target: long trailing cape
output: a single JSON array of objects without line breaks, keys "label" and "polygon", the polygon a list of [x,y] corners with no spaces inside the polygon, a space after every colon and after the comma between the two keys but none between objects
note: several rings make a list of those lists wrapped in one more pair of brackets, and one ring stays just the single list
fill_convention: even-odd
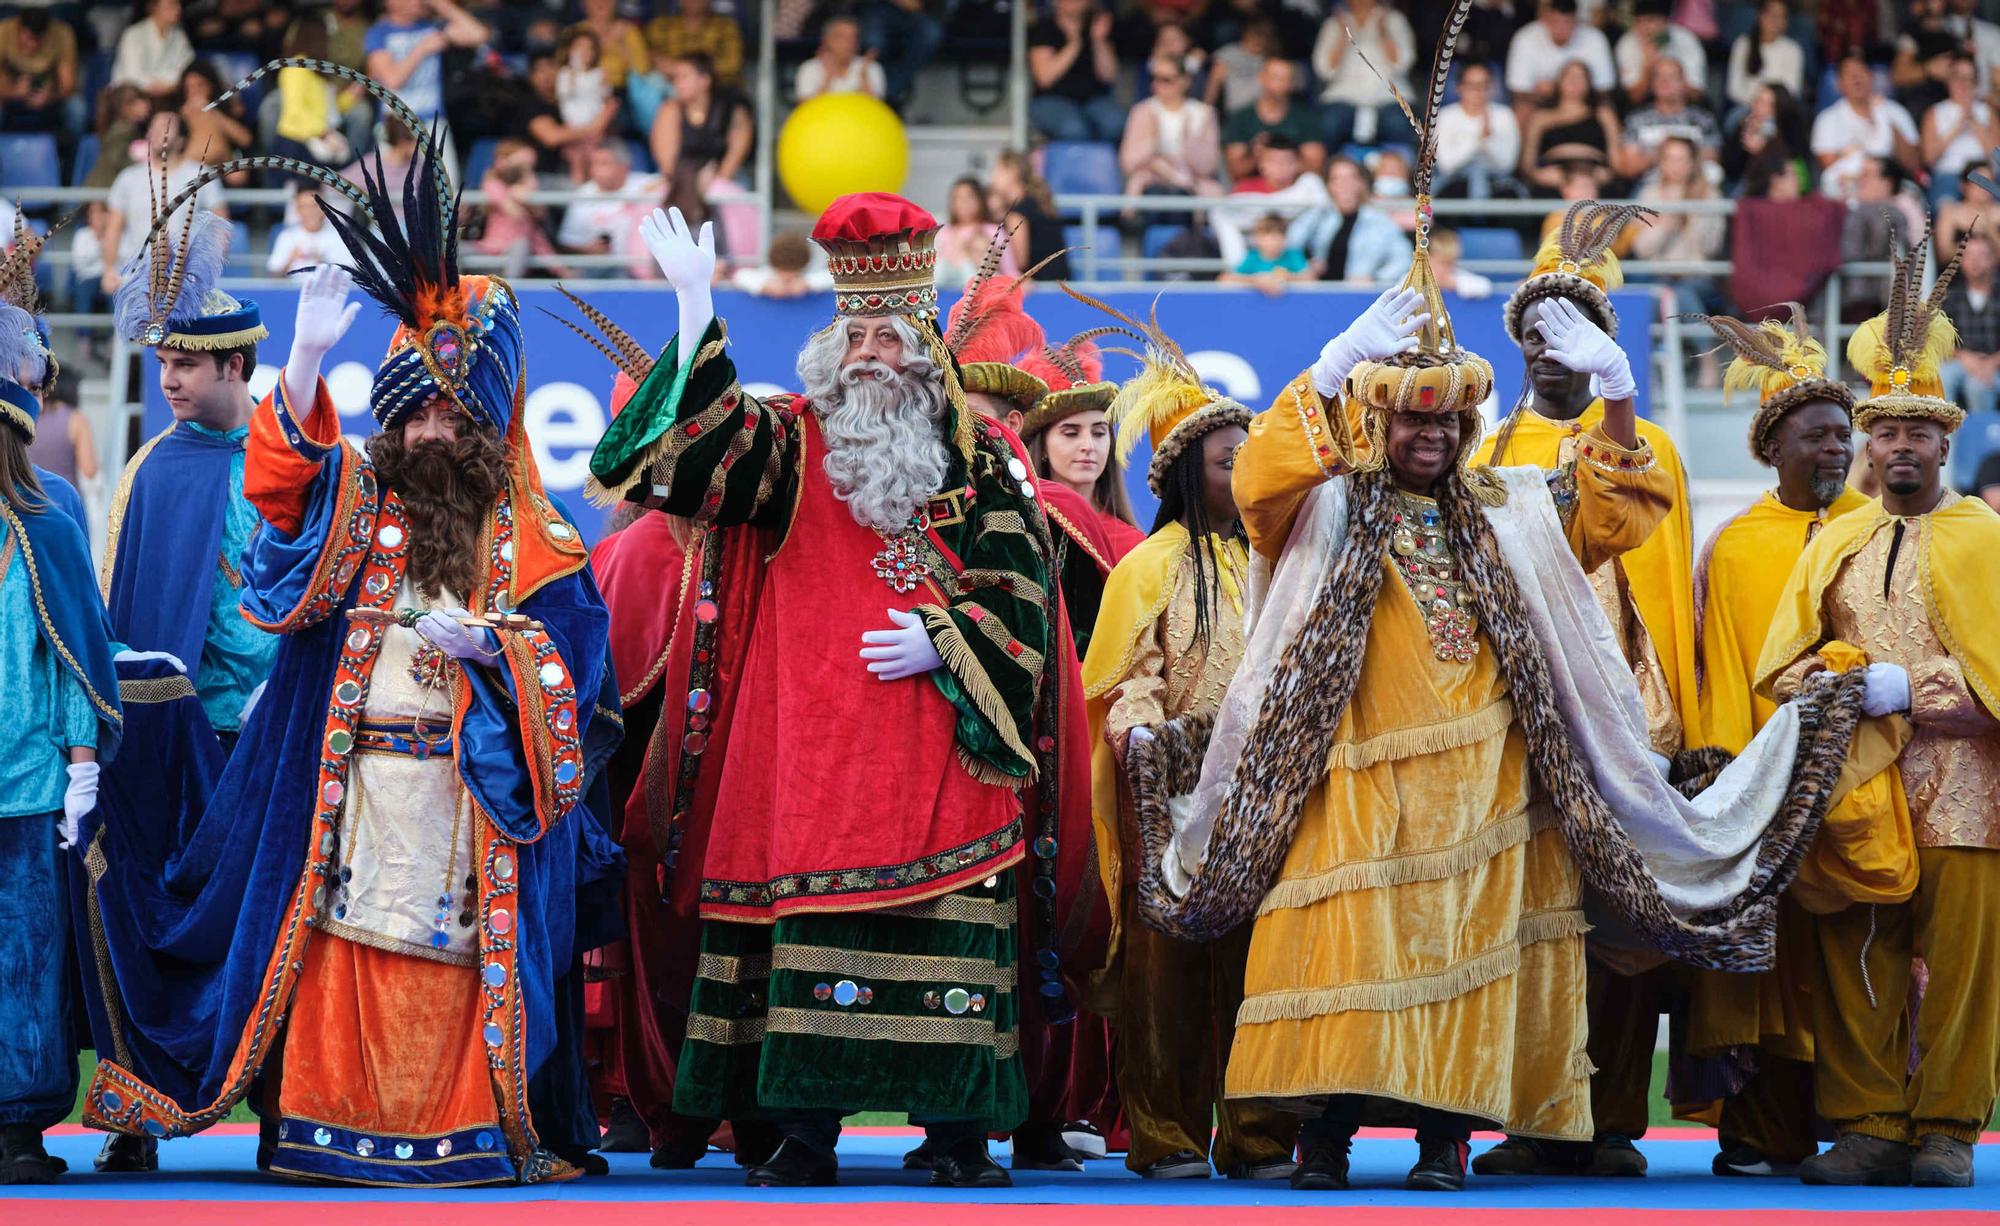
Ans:
[{"label": "long trailing cape", "polygon": [[[1692,802],[1658,776],[1648,757],[1644,713],[1610,627],[1566,544],[1544,474],[1536,468],[1496,469],[1509,494],[1504,506],[1482,509],[1453,481],[1439,503],[1454,552],[1463,562],[1485,634],[1505,670],[1537,780],[1550,795],[1567,844],[1593,894],[1619,919],[1666,953],[1697,965],[1740,971],[1767,969],[1774,954],[1776,905],[1832,801],[1861,708],[1858,676],[1838,678],[1793,702]],[[1252,917],[1277,875],[1307,793],[1324,778],[1328,741],[1353,688],[1381,582],[1393,501],[1387,476],[1329,481],[1314,492],[1274,573],[1261,562],[1254,571],[1245,662],[1208,737],[1199,726],[1177,730],[1149,753],[1143,772],[1165,792],[1194,792],[1169,823],[1157,809],[1142,831],[1141,903],[1147,922],[1183,937],[1209,939]],[[1207,741],[1197,784],[1194,761]]]},{"label": "long trailing cape", "polygon": [[101,563],[101,589],[117,639],[137,651],[167,651],[194,669],[206,639],[213,586],[223,560],[221,549],[227,519],[231,461],[245,444],[175,424],[145,443],[128,464],[114,493],[108,516],[106,551]]}]

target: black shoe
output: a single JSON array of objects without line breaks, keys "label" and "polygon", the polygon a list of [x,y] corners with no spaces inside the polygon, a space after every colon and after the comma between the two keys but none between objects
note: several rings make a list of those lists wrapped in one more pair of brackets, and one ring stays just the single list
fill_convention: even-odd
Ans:
[{"label": "black shoe", "polygon": [[937,1187],[970,1188],[1007,1188],[1013,1186],[1008,1172],[993,1161],[988,1152],[985,1137],[979,1136],[936,1150],[932,1160],[930,1184]]},{"label": "black shoe", "polygon": [[1208,1179],[1212,1173],[1208,1160],[1202,1155],[1191,1150],[1180,1150],[1155,1161],[1137,1172],[1144,1179],[1159,1180]]},{"label": "black shoe", "polygon": [[1233,1164],[1227,1172],[1226,1177],[1231,1180],[1260,1181],[1273,1181],[1287,1179],[1296,1171],[1298,1164],[1289,1157],[1284,1157],[1251,1162]]},{"label": "black shoe", "polygon": [[108,1137],[93,1161],[94,1169],[101,1173],[148,1173],[158,1171],[157,1139],[150,1137],[113,1134]]},{"label": "black shoe", "polygon": [[[1013,1138],[1013,1153],[1010,1164],[1013,1170],[1076,1173],[1083,1171],[1083,1158],[1063,1140],[1059,1130],[1045,1127],[1016,1129]],[[906,1155],[905,1166],[910,1166]]]},{"label": "black shoe", "polygon": [[1743,1177],[1792,1176],[1798,1174],[1798,1164],[1774,1162],[1761,1152],[1748,1145],[1739,1144],[1720,1151],[1712,1161],[1712,1173],[1719,1177]]},{"label": "black shoe", "polygon": [[930,1140],[927,1136],[918,1146],[908,1151],[903,1155],[902,1162],[903,1169],[928,1171],[932,1169],[936,1152]]},{"label": "black shoe", "polygon": [[1485,1176],[1572,1176],[1580,1173],[1583,1155],[1590,1149],[1585,1143],[1544,1141],[1533,1138],[1509,1136],[1499,1144],[1472,1159],[1470,1165],[1471,1172]]},{"label": "black shoe", "polygon": [[1288,1182],[1294,1190],[1309,1191],[1343,1191],[1349,1189],[1349,1171],[1351,1139],[1312,1145],[1305,1150]]},{"label": "black shoe", "polygon": [[1912,1151],[1902,1142],[1851,1132],[1840,1135],[1831,1148],[1805,1161],[1798,1170],[1801,1182],[1810,1185],[1854,1186],[1908,1186],[1912,1177]]},{"label": "black shoe", "polygon": [[1464,1188],[1469,1147],[1466,1142],[1455,1139],[1420,1141],[1420,1158],[1406,1176],[1405,1189],[1415,1191],[1460,1191]]},{"label": "black shoe", "polygon": [[1920,1187],[1969,1187],[1973,1185],[1973,1150],[1971,1144],[1937,1133],[1923,1135],[1911,1165],[1911,1184]]},{"label": "black shoe", "polygon": [[1088,1121],[1079,1120],[1065,1123],[1061,1129],[1064,1142],[1082,1158],[1086,1160],[1105,1158],[1108,1152],[1107,1142],[1102,1132]]},{"label": "black shoe", "polygon": [[838,1162],[832,1155],[820,1153],[795,1137],[786,1137],[768,1161],[748,1170],[744,1183],[750,1187],[823,1187],[836,1185]]},{"label": "black shoe", "polygon": [[1594,1143],[1589,1160],[1582,1172],[1585,1176],[1635,1178],[1645,1176],[1648,1168],[1646,1159],[1628,1138],[1613,1134],[1600,1138]]},{"label": "black shoe", "polygon": [[629,1099],[615,1096],[611,1101],[609,1119],[598,1150],[603,1153],[644,1153],[652,1151],[649,1130]]},{"label": "black shoe", "polygon": [[579,1170],[586,1176],[597,1176],[608,1175],[610,1171],[609,1162],[600,1154],[576,1147],[563,1145],[553,1145],[549,1147],[555,1155]]},{"label": "black shoe", "polygon": [[0,1129],[0,1185],[18,1186],[51,1184],[69,1169],[64,1161],[48,1154],[43,1145],[40,1129],[30,1125],[8,1125]]},{"label": "black shoe", "polygon": [[671,1170],[691,1169],[707,1154],[708,1146],[704,1141],[699,1143],[679,1142],[668,1142],[653,1150],[648,1165],[654,1169]]}]

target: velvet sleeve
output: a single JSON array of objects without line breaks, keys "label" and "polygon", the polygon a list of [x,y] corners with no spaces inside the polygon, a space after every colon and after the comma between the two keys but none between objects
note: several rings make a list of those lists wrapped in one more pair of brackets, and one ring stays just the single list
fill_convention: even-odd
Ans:
[{"label": "velvet sleeve", "polygon": [[606,432],[591,457],[591,493],[598,499],[623,497],[677,515],[720,526],[782,523],[795,497],[801,435],[790,402],[767,404],[743,392],[725,348],[727,334],[720,319],[712,323],[695,355],[684,355],[677,336]]},{"label": "velvet sleeve", "polygon": [[1651,445],[1642,439],[1636,449],[1623,448],[1595,428],[1579,439],[1573,468],[1551,474],[1552,483],[1574,481],[1575,495],[1566,527],[1570,546],[1587,572],[1643,544],[1664,518],[1672,511],[1677,493],[1673,472],[1657,462]]},{"label": "velvet sleeve", "polygon": [[1232,484],[1241,517],[1253,548],[1275,560],[1289,537],[1293,523],[1308,494],[1321,483],[1348,470],[1345,420],[1341,402],[1321,397],[1305,371],[1279,393],[1271,408],[1253,418],[1246,440],[1238,454]]}]

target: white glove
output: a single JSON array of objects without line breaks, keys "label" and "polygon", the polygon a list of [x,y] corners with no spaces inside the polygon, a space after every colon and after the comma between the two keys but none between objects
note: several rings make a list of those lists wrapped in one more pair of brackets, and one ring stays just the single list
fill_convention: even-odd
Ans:
[{"label": "white glove", "polygon": [[1415,289],[1391,286],[1341,333],[1326,344],[1311,371],[1314,387],[1325,397],[1337,396],[1355,366],[1363,361],[1374,361],[1417,348],[1419,341],[1415,334],[1430,320],[1428,312],[1422,310],[1423,296]]},{"label": "white glove", "polygon": [[1548,355],[1573,371],[1597,376],[1603,398],[1609,401],[1630,399],[1637,393],[1628,356],[1608,335],[1567,299],[1552,297],[1543,299],[1538,327],[1549,346]]},{"label": "white glove", "polygon": [[78,839],[81,821],[96,809],[98,792],[100,767],[96,761],[70,763],[66,769],[69,780],[63,802],[63,814],[58,823],[59,845],[62,850],[69,850]]},{"label": "white glove", "polygon": [[247,726],[253,712],[262,697],[268,683],[268,679],[264,681],[260,681],[249,695],[240,711],[238,724],[239,728]]},{"label": "white glove", "polygon": [[1668,757],[1648,749],[1647,753],[1656,772],[1662,780],[1669,779],[1672,764],[1672,760]]},{"label": "white glove", "polygon": [[1863,713],[1869,717],[1909,712],[1912,701],[1911,687],[1907,670],[1901,665],[1883,662],[1869,664],[1864,671]]},{"label": "white glove", "polygon": [[290,357],[283,372],[285,394],[297,413],[308,411],[316,394],[323,358],[349,330],[362,305],[348,300],[353,280],[348,272],[333,264],[320,264],[304,275],[296,312],[294,337]]},{"label": "white glove", "polygon": [[176,672],[186,676],[187,670],[183,662],[173,654],[162,651],[135,651],[127,649],[117,652],[114,656],[114,663],[122,663],[141,662],[153,660],[162,660],[170,664]]},{"label": "white glove", "polygon": [[867,670],[886,682],[920,675],[942,666],[942,661],[919,615],[891,608],[886,612],[898,629],[864,632],[861,658],[868,661]]},{"label": "white glove", "polygon": [[657,209],[641,223],[641,236],[665,278],[676,291],[679,313],[680,356],[683,363],[691,360],[714,315],[711,287],[717,263],[712,222],[705,222],[697,237],[690,229],[678,207],[670,211]]},{"label": "white glove", "polygon": [[1128,763],[1139,748],[1144,745],[1152,743],[1157,740],[1156,735],[1148,728],[1144,726],[1134,726],[1127,734],[1125,754]]},{"label": "white glove", "polygon": [[419,620],[415,628],[420,635],[447,655],[458,660],[492,661],[497,653],[491,630],[480,628],[467,629],[456,618],[470,615],[468,610],[459,608],[443,611],[431,611]]}]

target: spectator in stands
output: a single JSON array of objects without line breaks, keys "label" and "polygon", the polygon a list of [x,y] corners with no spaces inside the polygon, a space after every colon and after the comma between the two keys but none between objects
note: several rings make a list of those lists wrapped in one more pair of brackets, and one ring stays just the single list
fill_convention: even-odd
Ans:
[{"label": "spectator in stands", "polygon": [[1867,60],[1855,53],[1841,62],[1837,80],[1842,97],[1816,117],[1811,131],[1811,149],[1819,164],[1823,193],[1851,201],[1856,197],[1862,172],[1872,159],[1893,158],[1906,173],[1918,173],[1921,168],[1917,129],[1908,111],[1896,102],[1881,96]]},{"label": "spectator in stands", "polygon": [[1457,100],[1441,109],[1438,119],[1436,170],[1439,195],[1479,198],[1521,195],[1521,189],[1514,176],[1521,159],[1521,132],[1512,110],[1492,100],[1493,73],[1487,64],[1476,62],[1464,65],[1459,75]]},{"label": "spectator in stands", "polygon": [[1690,141],[1699,151],[1704,162],[1715,162],[1720,152],[1720,132],[1714,116],[1692,98],[1681,62],[1663,55],[1651,63],[1650,105],[1628,116],[1612,168],[1624,179],[1639,180],[1656,165],[1663,142],[1676,137]]},{"label": "spectator in stands", "polygon": [[[104,224],[99,233],[103,251],[109,253],[101,279],[102,293],[113,294],[121,280],[123,267],[142,250],[153,220],[152,199],[159,191],[163,170],[167,194],[176,195],[190,187],[203,167],[188,155],[187,140],[175,111],[162,107],[151,116],[146,132],[146,157],[122,170],[106,194]],[[220,183],[209,182],[181,209],[204,208],[227,217]],[[176,232],[184,214],[177,210],[168,223]]]},{"label": "spectator in stands", "polygon": [[1489,297],[1494,290],[1494,283],[1482,274],[1461,268],[1459,262],[1462,255],[1462,240],[1456,232],[1448,229],[1433,229],[1429,239],[1429,261],[1433,275],[1441,289],[1467,299],[1479,299]]},{"label": "spectator in stands", "polygon": [[[144,137],[154,106],[147,92],[135,83],[108,85],[99,101],[97,115],[98,157],[84,180],[84,187],[108,189],[121,171],[144,156]],[[92,226],[100,225],[101,201],[90,205]]]},{"label": "spectator in stands", "polygon": [[900,110],[907,105],[919,72],[933,58],[944,38],[944,25],[939,13],[943,6],[939,0],[869,0],[861,6],[862,40],[872,57],[886,69],[886,101]]},{"label": "spectator in stands", "polygon": [[739,269],[730,278],[734,286],[761,297],[777,300],[796,300],[810,295],[830,292],[833,288],[832,278],[823,266],[815,266],[810,245],[805,235],[795,231],[785,231],[774,235],[769,244],[764,266]]},{"label": "spectator in stands", "polygon": [[[372,111],[360,86],[336,81],[313,69],[289,66],[276,73],[276,112],[267,138],[273,152],[335,166],[346,164],[365,141]],[[328,58],[331,52],[328,24],[311,15],[296,21],[287,34],[285,53],[288,57]]]},{"label": "spectator in stands", "polygon": [[1392,87],[1410,97],[1410,69],[1415,57],[1415,38],[1406,16],[1381,0],[1348,0],[1336,7],[1321,28],[1313,50],[1312,66],[1325,83],[1321,93],[1323,137],[1330,150],[1350,144],[1414,143],[1414,134],[1394,98]]},{"label": "spectator in stands", "polygon": [[614,123],[619,107],[602,62],[602,46],[594,32],[585,29],[566,32],[558,46],[558,65],[555,90],[563,125],[574,128],[586,128],[596,124],[608,114]]},{"label": "spectator in stands", "polygon": [[78,90],[78,53],[75,32],[67,23],[52,18],[49,10],[29,8],[0,21],[0,130],[54,132],[65,147],[72,145],[86,126],[86,104]]},{"label": "spectator in stands", "polygon": [[1610,158],[1618,143],[1618,129],[1615,115],[1583,61],[1571,61],[1560,70],[1550,100],[1530,112],[1522,125],[1522,178],[1545,193],[1558,191],[1574,169],[1583,168],[1602,186],[1611,179]]},{"label": "spectator in stands", "polygon": [[1985,227],[2000,219],[2000,207],[1996,207],[1995,197],[1976,182],[1968,179],[1960,181],[1960,199],[1942,201],[1935,213],[1936,250],[1948,252],[1954,250],[1960,237],[1983,219]]},{"label": "spectator in stands", "polygon": [[1759,7],[1755,26],[1738,37],[1731,48],[1726,76],[1726,97],[1736,107],[1750,106],[1762,85],[1779,85],[1790,91],[1793,98],[1802,95],[1805,85],[1804,50],[1788,35],[1789,11],[1787,0],[1765,0]]},{"label": "spectator in stands", "polygon": [[1543,0],[1538,18],[1520,29],[1508,45],[1504,80],[1524,129],[1529,108],[1548,105],[1557,99],[1559,80],[1569,62],[1581,61],[1587,70],[1591,89],[1606,94],[1617,85],[1611,48],[1603,32],[1592,26],[1579,23],[1576,0]]},{"label": "spectator in stands", "polygon": [[561,277],[571,275],[561,265],[544,261],[556,252],[549,233],[546,208],[528,199],[537,188],[537,150],[528,142],[502,139],[478,189],[485,198],[472,248],[481,254],[505,258],[502,275],[513,279],[522,276],[534,259],[537,273]]},{"label": "spectator in stands", "polygon": [[1269,22],[1272,28],[1273,48],[1266,54],[1281,54],[1287,48],[1308,46],[1316,35],[1318,10],[1324,6],[1313,4],[1296,5],[1289,0],[1213,0],[1197,18],[1188,23],[1199,44],[1214,48],[1221,48],[1244,39],[1249,25],[1255,22]]},{"label": "spectator in stands", "polygon": [[[332,0],[330,7],[320,16],[328,36],[326,58],[331,62],[360,71],[365,70],[367,54],[366,42],[367,32],[372,22],[367,10],[367,0]],[[311,20],[314,15],[308,13],[300,20]]]},{"label": "spectator in stands", "polygon": [[1947,21],[1962,46],[1972,51],[1976,59],[1982,96],[1990,96],[2000,89],[2000,25],[1980,19],[1977,13],[1979,0],[1947,0]]},{"label": "spectator in stands", "polygon": [[1789,91],[1783,85],[1765,84],[1756,89],[1747,108],[1736,118],[1724,139],[1720,160],[1726,183],[1739,184],[1746,180],[1754,163],[1768,162],[1765,173],[1776,173],[1780,167],[1790,167],[1795,181],[1808,189],[1812,181],[1814,164],[1809,156],[1810,144],[1803,116]]},{"label": "spectator in stands", "polygon": [[1397,278],[1407,270],[1411,256],[1411,243],[1387,214],[1369,203],[1367,171],[1351,157],[1336,156],[1326,172],[1330,205],[1304,214],[1294,222],[1289,233],[1290,243],[1308,254],[1317,276],[1324,280],[1372,284]]},{"label": "spectator in stands", "polygon": [[1051,190],[1037,173],[1029,153],[1011,149],[997,157],[990,178],[990,191],[994,211],[1016,235],[1010,245],[1024,268],[1032,266],[1053,255],[1039,276],[1051,282],[1071,277],[1069,257],[1062,253],[1066,245],[1063,223],[1057,214]]},{"label": "spectator in stands", "polygon": [[631,151],[622,139],[600,141],[589,150],[586,160],[587,178],[572,185],[573,200],[566,205],[556,242],[564,252],[599,255],[630,253],[640,221],[649,214],[663,191],[658,176],[632,173]]},{"label": "spectator in stands", "polygon": [[1113,17],[1090,0],[1054,0],[1050,15],[1036,22],[1028,36],[1028,65],[1035,90],[1028,109],[1033,127],[1051,139],[1070,141],[1117,141],[1124,127],[1125,113],[1113,94],[1118,76],[1118,60],[1112,43]]},{"label": "spectator in stands", "polygon": [[1946,97],[1952,57],[1965,49],[1965,45],[1945,21],[1944,0],[1910,0],[1907,18],[1900,26],[1890,70],[1890,78],[1896,100],[1913,114],[1920,114]]},{"label": "spectator in stands", "polygon": [[885,98],[887,90],[886,73],[873,50],[863,52],[861,48],[861,25],[852,17],[834,16],[822,25],[820,42],[814,56],[800,64],[796,72],[794,90],[798,100],[802,102],[825,93],[862,93],[878,99]]},{"label": "spectator in stands", "polygon": [[1968,167],[1985,167],[1991,150],[2000,144],[2000,126],[1989,103],[1978,97],[1978,77],[1975,57],[1962,51],[1953,54],[1946,80],[1949,94],[1924,113],[1920,136],[1920,148],[1924,164],[1931,170],[1933,196],[1944,197],[1956,194],[1959,178]]},{"label": "spectator in stands", "polygon": [[572,180],[584,177],[589,150],[611,133],[620,108],[617,100],[601,90],[595,96],[594,110],[584,98],[573,111],[560,92],[561,71],[554,53],[544,52],[531,55],[527,77],[528,95],[522,100],[511,135],[534,149],[538,171],[545,173],[563,172]]},{"label": "spectator in stands", "polygon": [[646,27],[646,38],[656,58],[683,60],[695,54],[705,55],[712,68],[711,78],[723,89],[733,90],[741,86],[744,63],[744,54],[741,28],[733,17],[715,14],[710,0],[679,0],[676,13],[656,16]]},{"label": "spectator in stands", "polygon": [[281,229],[272,240],[270,254],[266,262],[266,271],[276,275],[285,275],[299,269],[321,264],[348,261],[349,254],[337,234],[327,222],[320,198],[318,185],[309,180],[299,179],[293,185],[293,205],[297,220]]},{"label": "spectator in stands", "polygon": [[[1635,226],[1632,251],[1637,259],[1651,261],[1706,261],[1724,258],[1728,235],[1728,218],[1723,214],[1672,212],[1669,207],[1681,202],[1715,200],[1719,196],[1703,170],[1704,161],[1696,144],[1685,136],[1671,136],[1660,144],[1655,166],[1638,186],[1635,196],[1641,202],[1661,208],[1661,214],[1648,225]],[[1723,309],[1713,276],[1702,274],[1683,274],[1659,279],[1669,284],[1679,312],[1711,312]]]},{"label": "spectator in stands", "polygon": [[119,38],[111,75],[111,82],[137,84],[156,99],[164,99],[179,89],[182,72],[194,61],[193,49],[184,31],[180,28],[181,0],[146,0],[145,17],[126,28]]},{"label": "spectator in stands", "polygon": [[[254,144],[254,134],[244,121],[240,96],[211,107],[228,87],[214,67],[199,59],[184,72],[178,111],[188,147],[204,165],[218,165],[242,156]],[[226,179],[229,186],[249,186],[249,172],[239,172]]]},{"label": "spectator in stands", "polygon": [[1989,453],[1979,460],[1972,486],[1972,492],[1997,511],[2000,511],[2000,450]]},{"label": "spectator in stands", "polygon": [[1253,223],[1249,232],[1249,249],[1234,266],[1219,276],[1221,283],[1252,286],[1271,296],[1279,296],[1293,282],[1313,279],[1311,270],[1303,250],[1289,244],[1287,219],[1275,214],[1266,214]]},{"label": "spectator in stands", "polygon": [[1372,197],[1406,234],[1414,234],[1416,227],[1415,209],[1410,206],[1412,191],[1410,159],[1399,148],[1391,147],[1372,152],[1362,159],[1370,174]]},{"label": "spectator in stands", "polygon": [[[967,176],[954,181],[948,194],[946,223],[939,230],[935,245],[937,253],[937,278],[940,286],[962,286],[970,279],[987,255],[994,237],[996,227],[986,189],[977,178]],[[1020,269],[1012,242],[1002,252],[999,270],[1008,275],[1015,275]]]},{"label": "spectator in stands", "polygon": [[1258,139],[1255,174],[1237,180],[1231,195],[1209,212],[1210,224],[1225,268],[1239,263],[1248,249],[1246,230],[1264,217],[1277,216],[1289,222],[1308,210],[1323,207],[1329,202],[1324,179],[1305,168],[1297,143],[1281,132],[1272,132]]},{"label": "spectator in stands", "polygon": [[1706,86],[1706,54],[1699,40],[1684,27],[1670,23],[1671,0],[1639,0],[1634,4],[1632,25],[1616,44],[1615,55],[1620,85],[1632,106],[1643,106],[1651,96],[1654,64],[1669,57],[1681,65],[1686,86],[1699,94]]},{"label": "spectator in stands", "polygon": [[[1601,195],[1601,184],[1588,164],[1579,163],[1571,166],[1565,171],[1559,187],[1559,205],[1546,215],[1541,226],[1541,240],[1545,240],[1563,221],[1569,205],[1575,202],[1594,199]],[[1639,224],[1627,225],[1612,245],[1611,251],[1622,259],[1630,253]]]},{"label": "spectator in stands", "polygon": [[274,44],[284,25],[287,10],[280,8],[273,11],[267,0],[191,0],[183,21],[192,43],[201,53],[238,52],[263,57],[269,38]]},{"label": "spectator in stands", "polygon": [[481,47],[488,39],[487,27],[452,0],[383,0],[382,17],[370,27],[365,39],[367,74],[399,95],[417,117],[427,123],[443,115],[443,54],[448,47]]},{"label": "spectator in stands", "polygon": [[[667,198],[695,226],[712,216],[711,199],[742,192],[733,181],[748,163],[756,136],[750,106],[737,92],[721,86],[707,55],[697,52],[673,61],[670,70],[675,96],[662,104],[654,119],[649,141],[653,157],[667,183]],[[738,239],[732,250],[747,250],[738,234],[732,236],[724,225],[724,237]]]},{"label": "spectator in stands", "polygon": [[1118,160],[1128,195],[1222,195],[1221,178],[1220,121],[1210,106],[1190,96],[1191,80],[1182,63],[1162,56],[1149,62],[1151,96],[1134,107],[1128,117]]},{"label": "spectator in stands", "polygon": [[1264,61],[1258,72],[1259,93],[1252,104],[1229,115],[1223,131],[1226,165],[1231,178],[1240,179],[1255,172],[1257,142],[1269,136],[1283,136],[1298,151],[1306,170],[1317,176],[1323,172],[1327,150],[1321,142],[1317,116],[1298,97],[1297,65],[1282,56],[1273,55]]},{"label": "spectator in stands", "polygon": [[[1854,191],[1842,229],[1841,263],[1888,261],[1898,244],[1909,245],[1922,227],[1922,213],[1901,191],[1904,179],[1900,166],[1886,157],[1865,157],[1854,181]],[[1886,278],[1849,275],[1842,280],[1842,312],[1845,322],[1856,323],[1878,311],[1887,294]]]},{"label": "spectator in stands", "polygon": [[[1144,65],[1149,65],[1154,58],[1166,57],[1180,64],[1189,77],[1191,96],[1205,100],[1208,90],[1208,55],[1206,50],[1196,45],[1186,27],[1178,23],[1160,26]],[[1150,94],[1149,67],[1143,66],[1138,78],[1139,92]]]},{"label": "spectator in stands", "polygon": [[1267,18],[1257,18],[1246,23],[1238,40],[1219,47],[1212,57],[1205,99],[1227,117],[1255,104],[1263,92],[1261,75],[1264,65],[1272,56],[1282,56],[1282,46],[1278,41],[1276,24]]},{"label": "spectator in stands", "polygon": [[[418,144],[417,139],[401,121],[386,114],[380,123],[380,141],[366,157],[367,171],[374,173],[379,159],[381,177],[399,221],[403,216],[403,189],[413,169]],[[363,179],[364,164],[358,160],[344,169],[343,174],[352,182],[359,184]]]},{"label": "spectator in stands", "polygon": [[644,74],[651,68],[652,56],[645,37],[637,25],[620,14],[617,0],[580,0],[581,19],[568,29],[571,34],[587,31],[596,37],[600,50],[600,62],[607,83],[614,92],[625,90],[628,75],[635,72]]},{"label": "spectator in stands", "polygon": [[[64,370],[57,373],[55,387],[44,403],[28,453],[33,464],[58,474],[80,490],[88,490],[95,502],[100,470],[95,439],[88,418],[77,408],[77,380],[72,372]],[[79,523],[86,535],[90,534],[90,523]]]},{"label": "spectator in stands", "polygon": [[1966,243],[1958,275],[1947,290],[1942,309],[1957,329],[1957,346],[1950,360],[1943,366],[1944,396],[1971,413],[1990,413],[2000,406],[2000,293],[1996,293],[1996,250],[1993,240],[1984,233],[1975,233]]}]

